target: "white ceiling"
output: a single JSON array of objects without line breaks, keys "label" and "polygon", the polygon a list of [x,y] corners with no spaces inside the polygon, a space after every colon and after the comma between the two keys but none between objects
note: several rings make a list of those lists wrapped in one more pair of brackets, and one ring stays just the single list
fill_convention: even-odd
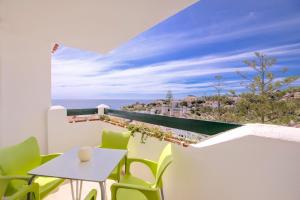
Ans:
[{"label": "white ceiling", "polygon": [[16,0],[0,0],[0,18],[0,28],[12,34],[17,34],[17,37],[26,37],[30,38],[34,35],[37,41],[40,39],[44,41],[63,43],[64,45],[94,51],[101,53],[106,53],[124,43],[140,33],[148,29],[192,4],[197,0],[83,0],[53,0],[49,1],[31,0],[22,1]]}]

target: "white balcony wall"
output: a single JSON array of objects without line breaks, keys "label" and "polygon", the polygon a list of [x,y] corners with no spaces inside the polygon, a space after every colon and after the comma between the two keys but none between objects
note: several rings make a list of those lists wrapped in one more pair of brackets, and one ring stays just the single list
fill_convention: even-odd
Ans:
[{"label": "white balcony wall", "polygon": [[[172,164],[168,169],[164,177],[164,183],[166,200],[180,200],[184,199],[195,200],[201,199],[218,200],[266,200],[270,199],[275,200],[299,200],[300,194],[300,129],[278,126],[253,124],[244,126],[227,132],[211,138],[198,144],[187,148],[176,145],[173,145],[173,152],[174,160]],[[125,129],[106,123],[98,121],[73,123],[68,123],[65,110],[57,110],[53,109],[48,112],[49,148],[51,152],[59,152],[67,150],[73,146],[88,145],[96,145],[100,144],[101,138],[101,130],[104,128],[111,130],[117,130],[121,131]],[[150,137],[145,144],[141,144],[139,134],[137,136],[131,139],[129,145],[129,156],[146,158],[157,161],[160,153],[166,143]],[[135,165],[133,169],[134,173],[141,177],[151,181],[152,179],[150,173],[147,168],[141,165]]]},{"label": "white balcony wall", "polygon": [[300,196],[300,171],[299,173],[300,161],[299,157],[300,149],[300,143],[267,138],[256,136],[246,136],[241,138],[211,146],[190,148],[185,149],[181,148],[174,148],[174,162],[167,173],[166,180],[167,180],[166,189],[169,199],[181,199],[238,200],[284,200],[297,200]]},{"label": "white balcony wall", "polygon": [[106,123],[99,121],[92,121],[73,123],[69,123],[67,119],[66,108],[53,106],[53,107],[49,109],[48,114],[48,149],[49,153],[62,152],[69,150],[74,147],[79,146],[97,146],[101,144],[101,133],[103,129],[122,131],[126,130],[126,129]]},{"label": "white balcony wall", "polygon": [[[127,129],[117,126],[101,121],[88,121],[84,122],[70,123],[67,121],[66,110],[65,108],[58,106],[53,106],[48,112],[48,145],[49,153],[65,152],[76,146],[99,146],[101,143],[102,131],[103,129],[117,131],[127,131]],[[161,151],[167,143],[158,140],[153,138],[149,138],[146,144],[141,144],[139,134],[135,137],[130,139],[129,146],[129,156],[136,157],[141,157],[150,159],[154,160],[158,160]],[[142,177],[151,181],[152,177],[148,170],[145,167],[138,164],[134,164],[133,169],[140,169],[137,173],[142,176]],[[151,151],[148,150],[154,147]]]},{"label": "white balcony wall", "polygon": [[195,2],[196,0],[124,0],[120,1],[112,0],[88,0],[84,1],[62,0],[53,0],[49,1],[31,0],[22,1],[16,0],[0,0],[0,145],[5,146],[17,143],[32,135],[39,140],[43,152],[47,152],[47,125],[46,121],[47,111],[51,103],[51,49],[55,42],[69,46],[102,53],[106,53],[151,27]]}]

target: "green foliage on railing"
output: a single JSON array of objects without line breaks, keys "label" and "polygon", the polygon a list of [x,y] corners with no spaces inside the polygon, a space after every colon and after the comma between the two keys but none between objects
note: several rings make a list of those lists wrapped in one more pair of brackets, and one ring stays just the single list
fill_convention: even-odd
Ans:
[{"label": "green foliage on railing", "polygon": [[225,131],[242,126],[239,124],[226,123],[222,122],[210,121],[190,119],[170,117],[168,116],[156,115],[133,112],[130,112],[117,110],[107,109],[106,114],[110,115],[124,118],[148,123],[168,127],[199,133],[208,135],[212,135]]}]

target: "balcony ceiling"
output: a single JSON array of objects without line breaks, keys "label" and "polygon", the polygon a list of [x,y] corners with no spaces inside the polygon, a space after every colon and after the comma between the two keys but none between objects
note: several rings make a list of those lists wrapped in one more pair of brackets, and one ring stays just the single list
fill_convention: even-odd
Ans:
[{"label": "balcony ceiling", "polygon": [[0,27],[3,31],[14,34],[18,37],[32,37],[36,38],[36,42],[40,39],[44,41],[63,43],[68,46],[80,48],[88,50],[96,51],[100,53],[106,53],[124,43],[140,33],[148,29],[192,4],[197,0],[124,0],[119,1],[115,0],[87,0],[83,1],[63,0],[65,1],[57,0],[46,1],[34,0],[21,1],[13,0],[2,0],[0,3],[1,18]]}]

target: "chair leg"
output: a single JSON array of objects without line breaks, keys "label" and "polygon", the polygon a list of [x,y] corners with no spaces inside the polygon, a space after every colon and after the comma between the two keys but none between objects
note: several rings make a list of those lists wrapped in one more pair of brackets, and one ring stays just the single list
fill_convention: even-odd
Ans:
[{"label": "chair leg", "polygon": [[164,200],[164,195],[163,188],[160,189],[161,196],[161,200]]}]

